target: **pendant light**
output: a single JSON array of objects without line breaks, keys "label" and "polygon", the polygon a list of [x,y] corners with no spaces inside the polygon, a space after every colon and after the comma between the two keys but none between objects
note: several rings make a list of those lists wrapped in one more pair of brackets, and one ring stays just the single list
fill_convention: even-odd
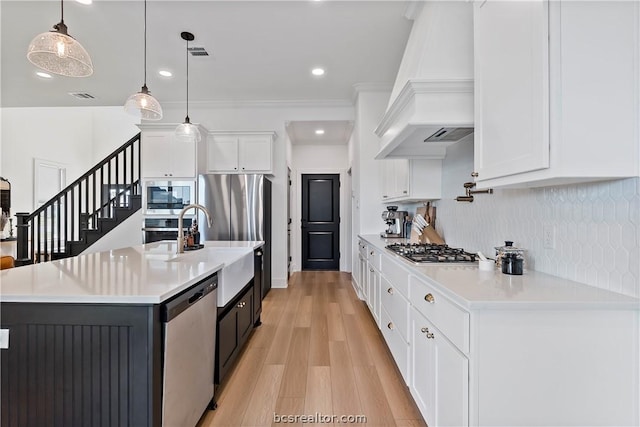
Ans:
[{"label": "pendant light", "polygon": [[124,108],[127,113],[134,115],[146,120],[161,120],[163,115],[162,109],[159,103],[150,93],[146,85],[147,69],[147,30],[146,26],[147,16],[147,4],[146,0],[144,2],[144,82],[141,91],[130,96],[125,103]]},{"label": "pendant light", "polygon": [[70,77],[85,77],[90,76],[93,72],[93,66],[90,56],[81,44],[68,34],[67,27],[64,23],[63,17],[64,13],[63,0],[61,0],[61,21],[53,26],[55,31],[51,31],[39,34],[32,40],[28,48],[27,56],[28,60],[38,67],[44,70],[52,73]]},{"label": "pendant light", "polygon": [[180,141],[191,141],[200,142],[201,138],[200,132],[197,126],[191,124],[189,116],[189,52],[188,50],[189,42],[194,40],[194,35],[189,32],[182,32],[180,37],[187,42],[186,55],[186,108],[186,115],[184,123],[178,125],[175,131],[175,138]]}]

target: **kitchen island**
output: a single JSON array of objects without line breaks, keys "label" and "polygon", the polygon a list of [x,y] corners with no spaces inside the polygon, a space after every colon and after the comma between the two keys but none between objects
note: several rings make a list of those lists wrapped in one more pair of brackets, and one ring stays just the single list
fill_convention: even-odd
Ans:
[{"label": "kitchen island", "polygon": [[5,270],[0,273],[1,322],[4,336],[8,339],[8,348],[1,349],[2,425],[105,425],[158,426],[162,424],[163,365],[163,306],[187,291],[216,275],[235,258],[239,247],[251,252],[264,242],[205,242],[205,249],[176,255],[176,242],[159,242]]},{"label": "kitchen island", "polygon": [[526,271],[520,276],[502,274],[500,270],[480,271],[477,263],[414,263],[384,248],[391,243],[408,243],[403,239],[383,239],[376,235],[361,235],[359,242],[359,265],[355,287],[376,320],[392,355],[428,425],[490,426],[537,425],[638,425],[640,418],[640,300],[627,296],[535,271]]}]

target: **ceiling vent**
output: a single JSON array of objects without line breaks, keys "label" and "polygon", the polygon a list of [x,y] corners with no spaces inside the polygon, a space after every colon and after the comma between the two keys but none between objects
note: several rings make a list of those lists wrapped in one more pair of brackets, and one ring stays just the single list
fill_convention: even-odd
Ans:
[{"label": "ceiling vent", "polygon": [[88,93],[84,93],[78,92],[76,93],[69,93],[69,95],[79,99],[93,99],[96,97]]},{"label": "ceiling vent", "polygon": [[206,51],[204,47],[190,47],[189,46],[188,51],[192,56],[209,56],[208,52]]}]

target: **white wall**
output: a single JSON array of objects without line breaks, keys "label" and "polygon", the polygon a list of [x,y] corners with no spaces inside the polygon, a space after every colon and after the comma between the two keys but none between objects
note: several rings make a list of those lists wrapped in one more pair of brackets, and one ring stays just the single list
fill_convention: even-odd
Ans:
[{"label": "white wall", "polygon": [[66,165],[66,181],[67,185],[80,176],[107,154],[115,149],[139,132],[135,124],[136,118],[126,115],[121,107],[101,107],[83,108],[69,107],[67,108],[3,108],[0,148],[0,175],[10,180],[12,185],[12,214],[19,212],[31,212],[33,208],[33,170],[34,158],[42,159]]},{"label": "white wall", "polygon": [[302,174],[315,174],[319,173],[340,174],[340,215],[341,219],[340,228],[340,251],[341,255],[340,266],[340,271],[351,271],[350,243],[351,239],[349,231],[351,219],[350,208],[350,181],[347,177],[346,173],[349,166],[348,161],[348,145],[293,145],[292,150],[292,175],[294,199],[292,201],[292,271],[299,271],[301,267],[301,252],[302,248],[300,227],[301,221],[301,178]]}]

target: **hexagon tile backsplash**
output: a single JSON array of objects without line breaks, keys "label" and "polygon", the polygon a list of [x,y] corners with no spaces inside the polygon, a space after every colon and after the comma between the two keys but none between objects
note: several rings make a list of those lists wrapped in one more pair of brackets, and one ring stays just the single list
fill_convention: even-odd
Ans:
[{"label": "hexagon tile backsplash", "polygon": [[[505,240],[513,240],[515,246],[526,249],[526,264],[527,268],[640,298],[640,177],[620,180],[534,189],[503,190],[497,189],[493,195],[477,195],[473,203],[457,202],[453,200],[440,200],[435,204],[438,208],[437,228],[450,246],[458,246],[470,251],[482,250],[486,254],[495,254],[494,247],[503,245]],[[554,237],[555,245],[549,245],[542,236],[546,233]]]}]

